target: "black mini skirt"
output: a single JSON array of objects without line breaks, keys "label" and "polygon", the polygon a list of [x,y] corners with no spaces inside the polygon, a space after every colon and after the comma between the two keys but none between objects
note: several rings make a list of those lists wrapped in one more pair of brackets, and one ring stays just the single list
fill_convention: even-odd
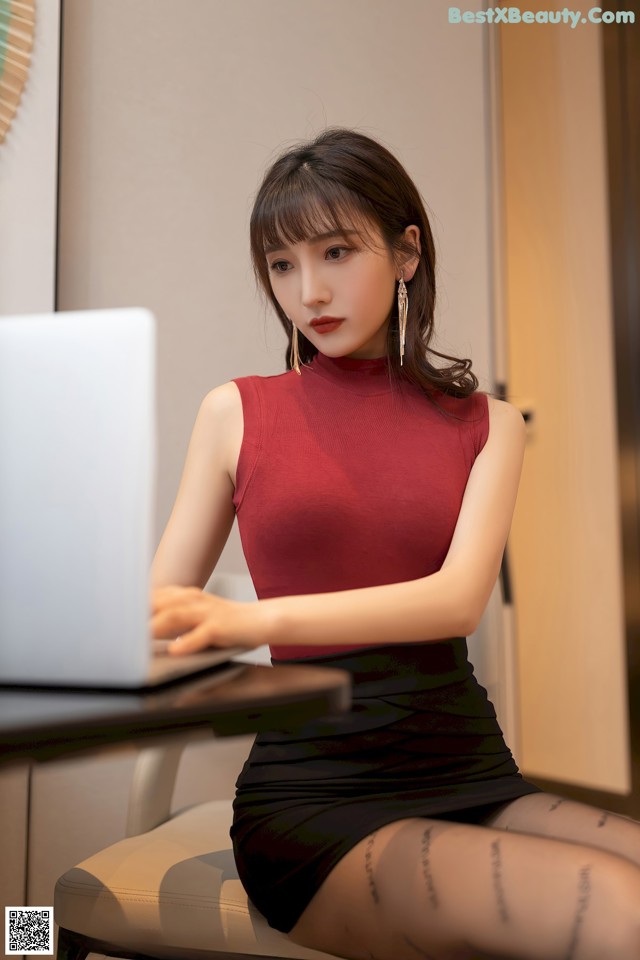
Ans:
[{"label": "black mini skirt", "polygon": [[378,646],[326,657],[271,661],[275,663],[306,663],[350,671],[353,680],[351,711],[323,717],[290,730],[275,730],[258,734],[236,783],[231,837],[238,873],[249,898],[274,929],[289,932],[334,866],[359,841],[385,824],[408,817],[426,817],[478,824],[510,800],[542,790],[523,778],[506,743],[486,691],[475,678],[464,636],[445,641]]}]

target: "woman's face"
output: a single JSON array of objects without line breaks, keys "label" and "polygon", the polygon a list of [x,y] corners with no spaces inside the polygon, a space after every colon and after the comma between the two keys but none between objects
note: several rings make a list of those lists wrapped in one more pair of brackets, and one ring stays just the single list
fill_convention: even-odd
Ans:
[{"label": "woman's face", "polygon": [[[267,251],[266,256],[273,293],[281,307],[302,334],[322,353],[334,357],[373,358],[385,355],[387,328],[396,290],[396,268],[377,228],[370,224],[353,224],[354,229],[366,230],[367,245],[357,232],[312,238],[287,247]],[[327,316],[343,320],[334,329],[323,333],[323,328],[311,326],[311,320]]]}]

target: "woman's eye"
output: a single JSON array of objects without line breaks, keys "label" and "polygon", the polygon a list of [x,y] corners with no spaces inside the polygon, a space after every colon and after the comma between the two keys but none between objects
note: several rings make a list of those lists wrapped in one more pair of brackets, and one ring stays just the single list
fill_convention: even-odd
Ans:
[{"label": "woman's eye", "polygon": [[278,273],[278,272],[283,273],[288,271],[280,270],[279,271],[278,267],[283,264],[286,266],[286,261],[276,261],[270,265],[270,270],[275,272]]},{"label": "woman's eye", "polygon": [[[327,255],[332,253],[336,251],[340,251],[342,250],[348,253],[351,248],[345,247],[335,247],[333,248],[332,248],[327,251]],[[337,259],[332,257],[331,257],[330,259]]]}]

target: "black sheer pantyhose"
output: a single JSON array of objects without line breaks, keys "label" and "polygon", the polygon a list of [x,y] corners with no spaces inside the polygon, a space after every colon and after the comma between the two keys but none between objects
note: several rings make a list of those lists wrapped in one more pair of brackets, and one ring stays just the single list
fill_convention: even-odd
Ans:
[{"label": "black sheer pantyhose", "polygon": [[640,960],[640,822],[544,793],[518,798],[481,826],[427,818],[406,819],[383,826],[352,848],[329,875],[289,935],[296,943],[354,960],[576,960]]}]

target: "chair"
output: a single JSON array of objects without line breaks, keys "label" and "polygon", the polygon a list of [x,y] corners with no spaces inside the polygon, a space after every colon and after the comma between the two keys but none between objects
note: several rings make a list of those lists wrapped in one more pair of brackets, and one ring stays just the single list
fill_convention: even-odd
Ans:
[{"label": "chair", "polygon": [[299,946],[270,926],[249,900],[237,875],[229,834],[232,816],[231,801],[214,801],[189,807],[171,815],[171,802],[180,756],[187,739],[182,737],[167,744],[143,749],[136,763],[131,789],[125,838],[68,870],[55,884],[54,917],[59,928],[57,960],[82,960],[90,953],[141,960],[148,957],[186,960],[259,960],[266,957],[305,960],[337,960],[331,955]]}]

